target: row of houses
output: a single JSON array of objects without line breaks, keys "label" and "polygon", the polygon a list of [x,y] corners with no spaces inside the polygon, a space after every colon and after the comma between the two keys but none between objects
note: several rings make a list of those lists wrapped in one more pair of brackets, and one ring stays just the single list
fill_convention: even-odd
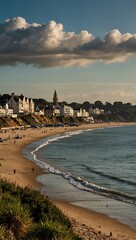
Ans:
[{"label": "row of houses", "polygon": [[10,116],[15,117],[19,115],[26,114],[35,114],[44,115],[48,117],[57,116],[67,117],[68,116],[75,117],[79,118],[77,117],[87,118],[95,116],[93,115],[104,114],[104,111],[97,108],[98,109],[94,109],[90,108],[89,111],[85,111],[87,110],[81,108],[79,109],[74,110],[72,107],[65,104],[60,104],[58,103],[58,99],[56,91],[55,90],[53,97],[53,103],[47,106],[43,109],[38,109],[38,107],[36,107],[32,98],[29,98],[22,95],[18,96],[13,93],[11,95],[7,100],[5,104],[2,105],[4,106],[0,106],[0,116]]},{"label": "row of houses", "polygon": [[11,117],[15,116],[14,117],[20,114],[34,113],[34,102],[32,98],[28,98],[22,95],[19,96],[14,94],[13,92],[9,98],[8,98],[6,102],[1,103],[0,108],[0,116],[4,115],[9,116],[13,116]]},{"label": "row of houses", "polygon": [[65,116],[77,117],[77,118],[79,117],[86,118],[93,117],[91,118],[92,120],[94,115],[97,115],[104,114],[104,110],[98,108],[92,109],[94,108],[90,108],[89,111],[85,111],[87,110],[82,108],[78,109],[73,109],[72,107],[65,104],[59,104],[58,99],[58,95],[57,97],[56,89],[53,96],[53,106],[47,106],[45,109],[45,115],[48,116],[60,116],[67,117]]},{"label": "row of houses", "polygon": [[70,106],[63,104],[61,105],[60,106],[56,108],[55,106],[51,107],[53,106],[47,106],[45,109],[45,115],[50,117],[53,116],[60,116],[64,117],[68,116],[73,117],[81,117],[85,118],[89,117],[89,112],[88,112],[84,109],[81,108],[77,110],[75,110]]}]

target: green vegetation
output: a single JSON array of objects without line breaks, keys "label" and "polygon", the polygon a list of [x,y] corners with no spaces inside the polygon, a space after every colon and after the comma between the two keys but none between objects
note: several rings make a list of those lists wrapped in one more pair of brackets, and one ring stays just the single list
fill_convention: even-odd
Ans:
[{"label": "green vegetation", "polygon": [[0,184],[0,240],[80,240],[82,239],[73,232],[71,223],[69,219],[49,200],[47,196],[42,195],[39,191],[33,190],[29,187],[23,188],[13,183],[10,183],[5,180],[0,179]]}]

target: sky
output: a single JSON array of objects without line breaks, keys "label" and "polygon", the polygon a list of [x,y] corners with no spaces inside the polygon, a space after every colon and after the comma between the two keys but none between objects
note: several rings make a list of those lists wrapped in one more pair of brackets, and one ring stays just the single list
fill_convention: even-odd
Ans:
[{"label": "sky", "polygon": [[55,89],[58,95],[59,101],[74,102],[82,103],[86,101],[93,103],[98,100],[112,103],[116,101],[129,102],[136,105],[136,29],[135,25],[136,21],[136,0],[41,0],[0,0],[0,94],[6,93],[10,94],[13,92],[18,95],[22,94],[28,97],[37,98],[43,98],[51,102]]}]

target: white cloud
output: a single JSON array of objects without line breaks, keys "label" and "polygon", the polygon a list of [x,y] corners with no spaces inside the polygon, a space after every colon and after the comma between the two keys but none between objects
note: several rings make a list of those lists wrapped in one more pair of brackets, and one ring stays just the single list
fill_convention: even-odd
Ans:
[{"label": "white cloud", "polygon": [[127,60],[130,56],[135,56],[136,52],[136,34],[127,33],[121,34],[119,30],[115,29],[105,34],[105,36],[102,40],[94,36],[86,30],[81,31],[78,35],[74,32],[65,32],[61,23],[57,23],[53,20],[46,24],[41,24],[35,23],[29,24],[24,18],[20,17],[10,19],[6,19],[4,23],[0,24],[0,66],[9,65],[17,65],[18,63],[31,64],[35,66],[44,67],[54,67],[71,66],[76,65],[83,66],[88,65],[96,61],[103,61],[107,63],[118,62],[122,62]]},{"label": "white cloud", "polygon": [[17,18],[7,19],[6,19],[4,24],[3,25],[5,32],[15,31],[15,30],[29,27],[29,25],[24,18],[20,17],[15,17]]}]

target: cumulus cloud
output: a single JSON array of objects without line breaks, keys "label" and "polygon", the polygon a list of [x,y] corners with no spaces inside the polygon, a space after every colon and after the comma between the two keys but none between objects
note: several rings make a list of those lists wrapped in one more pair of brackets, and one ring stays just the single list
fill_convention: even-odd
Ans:
[{"label": "cumulus cloud", "polygon": [[118,62],[126,61],[129,57],[136,55],[136,34],[127,33],[121,34],[119,30],[115,29],[105,34],[105,36],[103,39],[93,36],[93,34],[85,30],[81,31],[78,35],[74,32],[65,32],[61,23],[57,23],[53,20],[48,23],[44,24],[32,23],[28,23],[24,18],[20,17],[5,20],[5,22],[0,24],[0,66],[9,65],[17,65],[18,63],[29,64],[40,67],[55,67],[70,66],[77,65],[82,66],[90,64],[96,61],[103,61],[107,63]]}]

